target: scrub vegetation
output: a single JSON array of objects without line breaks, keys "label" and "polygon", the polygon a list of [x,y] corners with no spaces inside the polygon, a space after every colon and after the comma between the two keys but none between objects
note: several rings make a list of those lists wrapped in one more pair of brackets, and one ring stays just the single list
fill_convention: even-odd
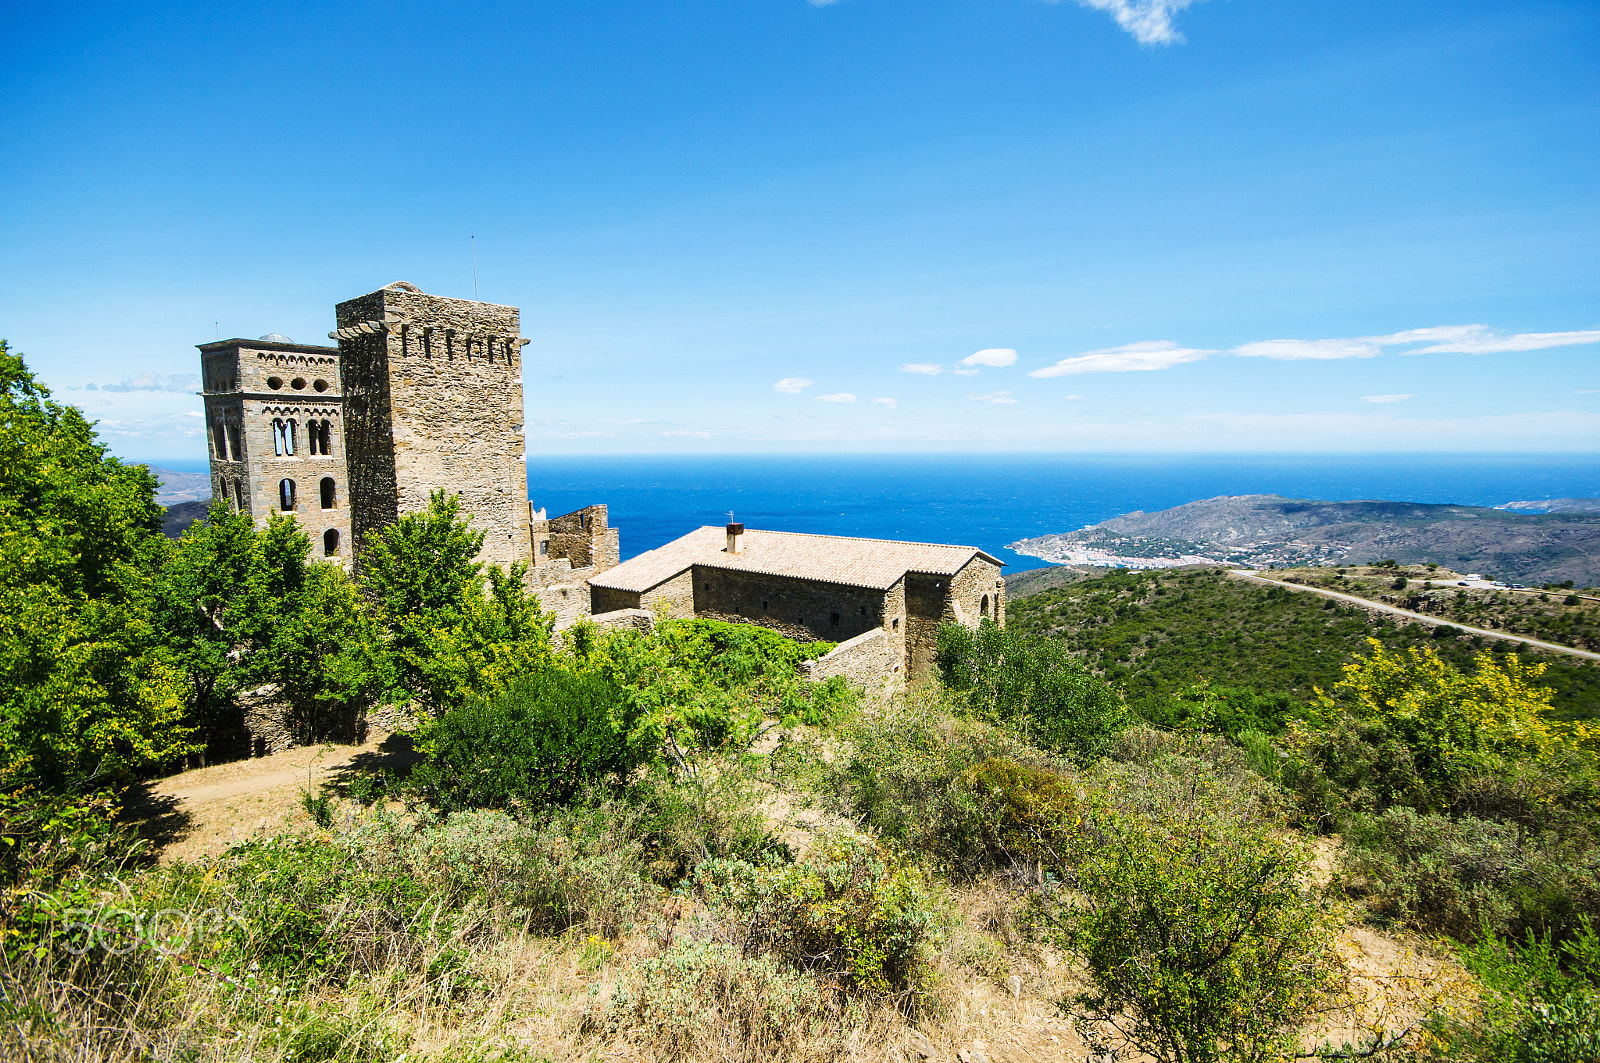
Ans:
[{"label": "scrub vegetation", "polygon": [[[1086,1056],[1190,1062],[1331,1057],[1520,1061],[1593,1059],[1600,1012],[1598,734],[1553,712],[1548,670],[1507,654],[1442,652],[1432,640],[1348,639],[1340,616],[1316,617],[1332,666],[1275,687],[1271,669],[1182,672],[1213,657],[1113,652],[1019,614],[1013,627],[941,628],[935,676],[887,704],[801,677],[800,663],[821,651],[753,626],[670,620],[648,635],[579,625],[558,637],[517,574],[477,567],[477,542],[446,496],[392,528],[360,580],[306,556],[303,535],[287,520],[259,529],[218,509],[174,546],[160,540],[147,472],[108,459],[77,412],[52,404],[16,358],[0,351],[0,542],[10,575],[0,693],[0,1057],[35,1060],[258,1060],[288,1063],[577,1059],[724,1060]],[[315,734],[385,701],[413,709],[414,768],[349,774],[303,797],[307,817],[209,858],[164,862],[114,814],[138,780],[227,754],[244,693],[276,684]],[[1245,609],[1199,617],[1213,577],[1176,575],[1165,587],[1121,574],[1082,597],[1087,630],[1110,632],[1151,599],[1182,596],[1214,649]],[[1429,954],[1421,989],[1391,978],[1378,993],[1350,950],[1357,940],[1405,941]],[[1273,661],[1271,637],[1251,628],[1255,656]]]}]

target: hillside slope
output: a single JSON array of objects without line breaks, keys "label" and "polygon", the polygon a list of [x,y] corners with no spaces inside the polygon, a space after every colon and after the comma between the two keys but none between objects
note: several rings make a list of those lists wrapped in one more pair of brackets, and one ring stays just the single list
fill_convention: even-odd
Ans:
[{"label": "hillside slope", "polygon": [[1155,513],[1131,512],[1082,530],[1033,538],[1010,544],[1017,552],[1063,563],[1126,561],[1136,567],[1159,567],[1202,558],[1217,562],[1254,565],[1343,563],[1393,558],[1403,563],[1435,562],[1460,571],[1484,572],[1509,581],[1537,583],[1571,580],[1584,587],[1600,583],[1600,513],[1530,513],[1480,507],[1380,501],[1329,501],[1292,499],[1271,494],[1209,498]]},{"label": "hillside slope", "polygon": [[[1120,571],[1010,600],[1007,622],[1030,632],[1057,636],[1125,691],[1133,706],[1151,705],[1203,679],[1220,686],[1245,687],[1306,702],[1338,680],[1341,667],[1373,637],[1392,647],[1432,645],[1455,666],[1470,670],[1472,657],[1483,649],[1502,655],[1512,645],[1452,635],[1447,627],[1427,630],[1420,624],[1399,625],[1373,617],[1359,609],[1290,590],[1228,579],[1220,568],[1192,568],[1134,572]],[[1556,714],[1567,719],[1600,717],[1600,666],[1539,654],[1524,654],[1524,659],[1549,663],[1543,682],[1554,689]]]}]

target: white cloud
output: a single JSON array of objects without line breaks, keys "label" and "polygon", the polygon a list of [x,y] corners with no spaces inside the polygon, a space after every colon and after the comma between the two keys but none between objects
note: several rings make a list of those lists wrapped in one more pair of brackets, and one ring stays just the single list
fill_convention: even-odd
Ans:
[{"label": "white cloud", "polygon": [[1247,343],[1234,348],[1231,353],[1241,357],[1262,357],[1280,360],[1328,360],[1376,357],[1381,351],[1380,346],[1370,339],[1334,339],[1307,341],[1291,339],[1280,339]]},{"label": "white cloud", "polygon": [[1464,353],[1479,354],[1540,350],[1557,347],[1600,343],[1600,330],[1594,330],[1506,335],[1480,323],[1411,329],[1384,335],[1336,339],[1308,340],[1283,339],[1247,343],[1234,348],[1230,353],[1244,357],[1264,357],[1283,360],[1370,358],[1391,347],[1404,348],[1396,353],[1406,354]]},{"label": "white cloud", "polygon": [[1060,397],[1064,400],[1082,400],[1084,396],[1076,394],[1070,394]]},{"label": "white cloud", "polygon": [[896,399],[891,397],[881,397],[870,400],[875,404],[881,405],[893,410],[898,408],[898,403]]},{"label": "white cloud", "polygon": [[202,418],[205,416],[201,411],[191,410],[192,411],[187,411],[187,415],[191,417]]},{"label": "white cloud", "polygon": [[967,396],[970,401],[975,401],[996,404],[1013,404],[1019,401],[1008,391],[1000,391],[989,394]]},{"label": "white cloud", "polygon": [[711,433],[707,431],[679,429],[666,430],[659,433],[664,437],[674,437],[703,439],[711,437]]},{"label": "white cloud", "polygon": [[1183,43],[1184,38],[1172,24],[1172,16],[1200,0],[1076,0],[1082,6],[1109,13],[1121,28],[1133,35],[1143,45]]},{"label": "white cloud", "polygon": [[856,401],[856,396],[847,392],[843,392],[818,396],[819,401],[834,403],[852,403]]},{"label": "white cloud", "polygon": [[814,384],[814,380],[803,377],[786,377],[772,384],[774,390],[785,393],[798,394],[805,388]]},{"label": "white cloud", "polygon": [[1361,396],[1361,401],[1371,403],[1377,403],[1381,404],[1401,402],[1416,397],[1412,394],[1378,394],[1374,395]]},{"label": "white cloud", "polygon": [[931,363],[907,363],[900,366],[902,372],[925,375],[938,375],[945,371],[942,365]]},{"label": "white cloud", "polygon": [[1184,348],[1171,341],[1147,341],[1098,350],[1060,360],[1054,365],[1031,371],[1029,377],[1043,378],[1090,373],[1111,372],[1147,371],[1165,369],[1175,365],[1202,360],[1217,352],[1211,350]]},{"label": "white cloud", "polygon": [[973,368],[957,368],[952,370],[955,375],[964,376],[974,376],[979,375],[980,370]]},{"label": "white cloud", "polygon": [[1574,392],[1577,394],[1600,394],[1600,389],[1579,389]]},{"label": "white cloud", "polygon": [[999,368],[1009,366],[1015,363],[1017,359],[1016,350],[995,348],[981,350],[961,360],[960,364],[964,366],[986,366]]},{"label": "white cloud", "polygon": [[1480,354],[1531,351],[1559,347],[1600,343],[1600,330],[1587,330],[1545,333],[1528,333],[1506,336],[1480,326],[1468,326],[1481,331],[1403,353],[1410,354],[1451,353]]}]

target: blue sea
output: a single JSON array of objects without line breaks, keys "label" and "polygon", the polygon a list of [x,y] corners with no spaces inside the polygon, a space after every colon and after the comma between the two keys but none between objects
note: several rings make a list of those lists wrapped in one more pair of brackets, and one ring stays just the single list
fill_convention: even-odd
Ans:
[{"label": "blue sea", "polygon": [[[830,456],[529,458],[529,499],[553,516],[593,503],[607,503],[611,525],[620,529],[623,559],[661,545],[701,525],[725,523],[731,510],[735,519],[755,528],[976,545],[1008,563],[1012,572],[1045,564],[1005,548],[1021,538],[1074,530],[1132,510],[1156,511],[1211,496],[1263,493],[1327,500],[1373,499],[1494,506],[1508,501],[1600,496],[1600,457],[1500,456],[1104,456]],[[205,462],[152,462],[183,471],[205,471]]]}]

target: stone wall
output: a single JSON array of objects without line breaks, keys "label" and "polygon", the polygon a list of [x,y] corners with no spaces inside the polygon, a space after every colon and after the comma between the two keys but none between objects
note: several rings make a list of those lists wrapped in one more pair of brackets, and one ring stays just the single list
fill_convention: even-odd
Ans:
[{"label": "stone wall", "polygon": [[485,538],[480,560],[504,566],[530,558],[523,429],[520,318],[517,308],[429,295],[406,286],[392,286],[339,304],[335,311],[347,399],[347,438],[353,497],[358,500],[351,521],[357,546],[405,512],[425,510],[432,490],[460,494],[462,514]]},{"label": "stone wall", "polygon": [[535,550],[535,557],[565,558],[576,568],[593,566],[599,572],[619,564],[619,538],[616,530],[608,528],[608,508],[601,504],[589,506],[548,520],[546,535],[549,551]]},{"label": "stone wall", "polygon": [[[693,572],[692,568],[637,596],[632,606],[649,610],[667,619],[691,617],[695,615]],[[607,595],[608,602],[611,596]],[[618,608],[625,606],[612,606]]]},{"label": "stone wall", "polygon": [[821,641],[843,642],[865,632],[884,627],[885,592],[818,581],[696,566],[693,570],[693,615],[730,622],[759,624],[800,642]]},{"label": "stone wall", "polygon": [[601,630],[632,630],[647,635],[653,633],[656,621],[655,614],[648,610],[634,608],[594,614],[590,619]]},{"label": "stone wall", "polygon": [[888,633],[883,628],[876,628],[846,641],[822,657],[801,664],[801,676],[819,682],[837,674],[864,692],[870,701],[882,705],[902,687],[904,677],[892,648]]}]

